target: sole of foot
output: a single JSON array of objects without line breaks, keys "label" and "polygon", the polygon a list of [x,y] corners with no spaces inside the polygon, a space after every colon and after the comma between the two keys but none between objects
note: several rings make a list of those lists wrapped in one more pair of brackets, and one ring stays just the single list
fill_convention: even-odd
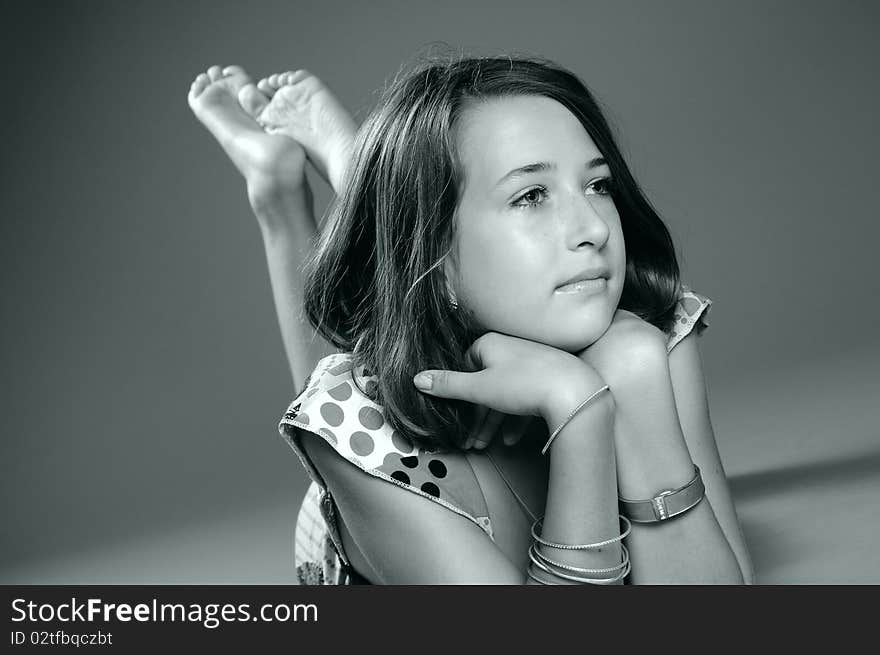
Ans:
[{"label": "sole of foot", "polygon": [[289,185],[293,189],[305,183],[304,173],[305,151],[299,143],[285,135],[267,133],[261,124],[255,120],[249,109],[268,105],[270,99],[261,93],[243,68],[239,66],[212,66],[204,73],[198,75],[193,82],[187,96],[189,106],[198,119],[216,139],[246,180],[260,179],[264,184],[266,180],[275,178]]},{"label": "sole of foot", "polygon": [[266,100],[265,102],[241,102],[246,112],[270,134],[282,134],[294,139],[302,145],[309,159],[318,171],[337,193],[341,192],[357,128],[354,119],[320,79],[305,70],[298,70],[273,74],[258,81],[256,88]]}]

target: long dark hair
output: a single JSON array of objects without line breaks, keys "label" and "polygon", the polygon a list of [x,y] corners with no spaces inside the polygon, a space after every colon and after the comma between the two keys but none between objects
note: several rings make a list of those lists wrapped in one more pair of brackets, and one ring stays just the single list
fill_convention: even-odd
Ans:
[{"label": "long dark hair", "polygon": [[450,308],[443,262],[453,245],[454,216],[463,182],[455,141],[455,129],[465,103],[504,96],[539,95],[558,101],[577,117],[609,165],[614,182],[613,199],[621,219],[627,257],[625,281],[619,306],[666,331],[680,290],[679,269],[669,232],[634,180],[595,98],[575,75],[552,62],[530,58],[452,58],[426,63],[392,81],[359,131],[345,188],[331,209],[326,228],[306,269],[305,312],[318,332],[337,347],[353,354],[354,362],[379,378],[372,398],[383,407],[389,424],[426,449],[460,448],[467,436],[470,403],[435,398],[417,391],[411,380],[416,372],[427,369],[473,370],[463,354],[481,332],[469,312]]}]

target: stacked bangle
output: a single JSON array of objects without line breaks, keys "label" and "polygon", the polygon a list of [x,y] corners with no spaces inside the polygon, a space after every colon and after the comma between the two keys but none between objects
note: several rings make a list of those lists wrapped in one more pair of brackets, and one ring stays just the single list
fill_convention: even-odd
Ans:
[{"label": "stacked bangle", "polygon": [[[543,517],[538,519],[532,524],[531,533],[534,541],[529,548],[528,553],[530,561],[538,568],[553,576],[563,579],[585,584],[608,585],[623,579],[628,575],[631,569],[629,553],[626,547],[621,542],[622,556],[620,564],[604,568],[589,568],[577,567],[559,562],[549,558],[541,552],[540,546],[568,550],[595,550],[614,543],[622,541],[630,532],[632,526],[629,520],[624,516],[619,517],[626,525],[624,530],[619,536],[602,541],[588,544],[564,544],[552,542],[542,538],[537,529],[542,522]],[[588,577],[574,574],[587,574],[598,575],[619,571],[616,576],[606,578]],[[533,574],[530,567],[528,573],[529,577],[542,584],[558,584],[543,580]]]},{"label": "stacked bangle", "polygon": [[[534,543],[529,550],[530,560],[540,569],[554,576],[564,579],[584,584],[603,585],[609,585],[625,578],[631,571],[629,555],[626,548],[622,545],[622,561],[618,566],[601,569],[591,569],[568,566],[553,562],[540,554]],[[569,573],[569,571],[597,574],[616,571],[622,569],[615,577],[605,578],[586,577]],[[539,579],[530,570],[529,575],[537,581],[546,584],[552,584]]]}]

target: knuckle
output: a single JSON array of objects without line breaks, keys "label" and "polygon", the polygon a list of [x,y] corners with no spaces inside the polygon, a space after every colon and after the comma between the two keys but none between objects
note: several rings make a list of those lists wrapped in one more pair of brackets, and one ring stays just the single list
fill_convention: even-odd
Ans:
[{"label": "knuckle", "polygon": [[476,339],[471,346],[472,351],[481,358],[497,344],[497,333],[491,332],[487,332]]}]

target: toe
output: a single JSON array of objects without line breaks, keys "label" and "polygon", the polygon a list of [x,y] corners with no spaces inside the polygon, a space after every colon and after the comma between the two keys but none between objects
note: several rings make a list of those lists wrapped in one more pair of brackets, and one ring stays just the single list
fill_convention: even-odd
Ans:
[{"label": "toe", "polygon": [[189,95],[192,99],[198,97],[207,87],[210,83],[210,79],[205,73],[198,75],[192,83],[190,88]]},{"label": "toe", "polygon": [[194,98],[200,95],[208,85],[210,81],[207,75],[201,74],[194,80],[191,86],[190,93]]},{"label": "toe", "polygon": [[208,69],[207,74],[212,82],[216,81],[222,77],[222,70],[220,66],[215,65]]},{"label": "toe", "polygon": [[269,84],[277,88],[280,84],[279,81],[279,77],[281,77],[277,74],[273,74],[268,77]]},{"label": "toe", "polygon": [[246,72],[243,67],[236,65],[228,66],[221,71],[224,76],[236,75],[234,74],[246,75]]},{"label": "toe", "polygon": [[269,101],[269,99],[265,94],[261,93],[254,84],[247,84],[240,89],[238,95],[238,99],[243,109],[256,120]]},{"label": "toe", "polygon": [[265,77],[258,82],[257,87],[259,90],[270,98],[275,94],[276,88],[272,86]]},{"label": "toe", "polygon": [[313,77],[309,71],[302,69],[294,71],[291,83],[299,83],[308,78]]}]

